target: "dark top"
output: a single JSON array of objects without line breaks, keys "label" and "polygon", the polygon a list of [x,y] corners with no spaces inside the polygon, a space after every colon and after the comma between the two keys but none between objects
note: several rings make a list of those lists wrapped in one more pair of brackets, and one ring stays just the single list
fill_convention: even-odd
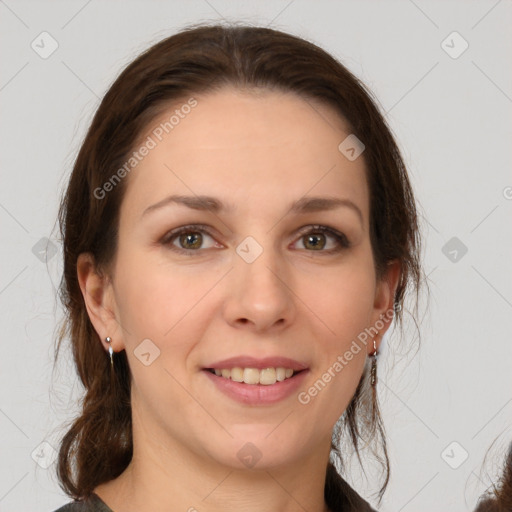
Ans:
[{"label": "dark top", "polygon": [[92,493],[88,498],[82,501],[72,501],[56,510],[55,512],[113,512],[101,499],[99,496],[94,493]]},{"label": "dark top", "polygon": [[[324,494],[326,503],[332,512],[377,512],[354,490],[350,486],[336,471],[329,463]],[[103,502],[100,497],[93,492],[88,498],[80,501],[72,501],[53,512],[115,512]]]}]

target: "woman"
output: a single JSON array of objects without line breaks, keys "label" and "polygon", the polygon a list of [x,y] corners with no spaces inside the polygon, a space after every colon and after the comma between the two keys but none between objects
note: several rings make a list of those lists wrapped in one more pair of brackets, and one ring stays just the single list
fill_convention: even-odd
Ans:
[{"label": "woman", "polygon": [[82,411],[62,441],[57,469],[62,488],[76,500],[59,511],[259,510],[374,511],[341,476],[347,463],[340,444],[351,445],[359,459],[361,447],[370,447],[384,467],[380,498],[389,480],[389,465],[376,393],[377,357],[382,340],[393,319],[400,325],[404,298],[420,286],[419,238],[415,202],[402,158],[390,131],[366,89],[344,66],[318,47],[299,38],[270,29],[238,26],[197,26],[163,40],[142,54],[121,73],[102,101],[78,155],[60,211],[65,260],[62,298],[69,315],[58,344],[69,334],[76,366],[86,390]]}]

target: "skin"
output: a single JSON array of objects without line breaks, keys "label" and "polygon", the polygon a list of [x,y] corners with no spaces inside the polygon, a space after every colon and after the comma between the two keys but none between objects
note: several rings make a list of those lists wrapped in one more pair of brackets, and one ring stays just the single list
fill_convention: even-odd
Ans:
[{"label": "skin", "polygon": [[[196,98],[199,104],[128,175],[128,188],[121,207],[118,250],[109,275],[99,272],[90,254],[81,254],[76,268],[89,316],[101,340],[110,335],[115,352],[126,350],[132,376],[134,458],[122,475],[94,490],[114,510],[124,512],[197,509],[203,512],[234,510],[325,511],[324,486],[332,429],[352,398],[374,344],[370,341],[307,406],[298,402],[297,393],[273,405],[250,406],[233,401],[218,390],[201,370],[213,361],[240,355],[289,357],[306,363],[310,370],[300,391],[307,390],[349,347],[353,340],[391,307],[400,271],[396,262],[381,279],[376,277],[369,233],[369,197],[363,157],[351,162],[336,149],[350,132],[333,110],[291,94],[263,90],[248,92],[228,88]],[[169,205],[142,216],[145,209],[172,194],[213,196],[233,206],[233,211],[215,213],[190,209],[182,205]],[[306,213],[289,213],[291,204],[306,195],[350,199],[360,211],[362,219],[353,208],[343,206],[332,210]],[[165,245],[161,240],[169,231],[196,222],[212,227],[198,246],[189,241],[188,254],[174,252],[170,247],[181,248],[179,235]],[[314,249],[299,229],[316,223],[344,232],[351,245],[346,249],[331,234],[317,234],[320,249]],[[236,247],[249,235],[263,247],[262,255],[249,264],[236,253]],[[146,367],[133,353],[143,339],[149,339],[160,349],[160,356]],[[236,454],[248,442],[255,444],[262,456],[255,467],[247,469]],[[389,321],[376,337],[378,346]],[[162,121],[158,118],[143,137]],[[175,105],[161,119],[170,117]]]}]

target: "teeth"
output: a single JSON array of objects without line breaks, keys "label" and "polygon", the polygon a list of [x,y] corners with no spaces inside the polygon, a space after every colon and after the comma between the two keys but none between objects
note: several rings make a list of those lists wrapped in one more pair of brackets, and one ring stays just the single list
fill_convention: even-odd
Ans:
[{"label": "teeth", "polygon": [[260,384],[267,385],[271,385],[275,383],[277,379],[276,376],[276,369],[272,368],[267,368],[269,369],[265,369],[261,370],[259,377]]},{"label": "teeth", "polygon": [[266,368],[261,370],[254,368],[244,368],[237,367],[230,369],[214,369],[215,375],[230,379],[236,382],[241,382],[253,385],[259,384],[264,385],[270,385],[274,384],[278,381],[281,382],[288,378],[292,377],[294,370],[281,367],[275,368]]},{"label": "teeth", "polygon": [[258,369],[250,368],[241,369],[237,368],[233,368],[231,371],[232,376],[239,370],[243,372],[243,376],[241,382],[248,384],[258,384],[260,379],[260,372]]},{"label": "teeth", "polygon": [[[230,371],[230,376],[233,381],[238,382],[243,382],[244,378],[244,371],[240,368],[236,367],[238,368],[234,368]],[[223,370],[223,375],[225,378],[224,371],[225,371],[229,372],[229,370]]]}]

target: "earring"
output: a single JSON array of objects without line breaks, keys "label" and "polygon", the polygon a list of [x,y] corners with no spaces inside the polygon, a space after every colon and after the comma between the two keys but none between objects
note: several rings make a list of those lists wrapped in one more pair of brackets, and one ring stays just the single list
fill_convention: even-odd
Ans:
[{"label": "earring", "polygon": [[105,340],[109,345],[109,351],[110,357],[111,367],[113,367],[113,353],[114,353],[113,349],[111,345],[112,340],[111,337],[106,337]]},{"label": "earring", "polygon": [[377,352],[376,341],[374,337],[373,341],[374,347],[374,351],[372,355],[372,360],[370,374],[370,383],[372,387],[376,387],[377,377]]}]

